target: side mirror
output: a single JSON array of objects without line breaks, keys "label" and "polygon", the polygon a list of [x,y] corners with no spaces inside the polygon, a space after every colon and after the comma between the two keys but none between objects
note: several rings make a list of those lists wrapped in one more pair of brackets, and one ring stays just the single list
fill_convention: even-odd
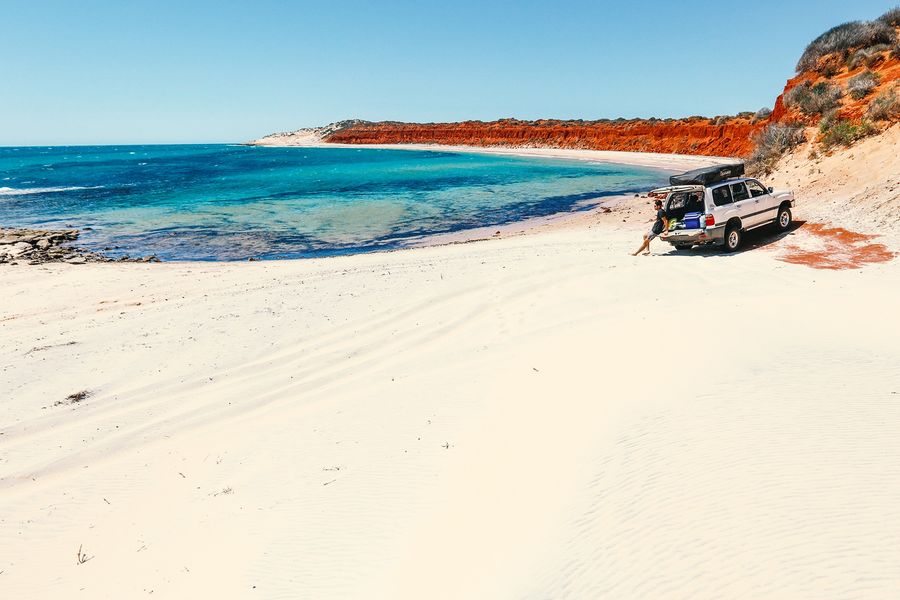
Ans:
[{"label": "side mirror", "polygon": [[767,188],[769,194],[775,193],[774,192],[774,188],[770,186],[770,187]]}]

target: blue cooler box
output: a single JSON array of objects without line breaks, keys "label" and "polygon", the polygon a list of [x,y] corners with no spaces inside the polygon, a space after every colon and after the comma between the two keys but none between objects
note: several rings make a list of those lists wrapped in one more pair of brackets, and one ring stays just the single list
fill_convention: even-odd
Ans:
[{"label": "blue cooler box", "polygon": [[693,212],[689,213],[685,213],[683,221],[685,229],[699,229],[702,227],[701,220],[703,213],[697,212]]}]

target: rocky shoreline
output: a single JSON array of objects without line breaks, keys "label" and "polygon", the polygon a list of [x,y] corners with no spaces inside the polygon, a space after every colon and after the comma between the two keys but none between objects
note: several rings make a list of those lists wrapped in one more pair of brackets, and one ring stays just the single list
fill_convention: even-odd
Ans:
[{"label": "rocky shoreline", "polygon": [[74,229],[64,230],[52,230],[5,228],[0,228],[0,264],[27,264],[32,265],[50,263],[59,263],[78,264],[108,262],[161,262],[154,255],[138,258],[125,257],[114,258],[70,244],[79,238],[79,231]]}]

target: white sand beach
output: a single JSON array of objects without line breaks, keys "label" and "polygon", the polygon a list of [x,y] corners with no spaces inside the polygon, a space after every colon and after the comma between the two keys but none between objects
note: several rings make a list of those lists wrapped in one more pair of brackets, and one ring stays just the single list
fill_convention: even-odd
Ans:
[{"label": "white sand beach", "polygon": [[[486,241],[326,259],[219,264],[195,263],[5,266],[0,272],[0,407],[0,589],[4,598],[485,598],[752,598],[895,598],[900,581],[900,368],[900,319],[895,318],[900,275],[897,260],[825,270],[807,255],[785,263],[822,239],[805,226],[780,239],[757,235],[748,250],[729,256],[710,249],[676,253],[655,242],[653,257],[631,257],[650,212],[646,199],[637,198],[533,235],[502,234]],[[857,243],[900,249],[895,236]],[[800,189],[797,219],[814,200]]]}]

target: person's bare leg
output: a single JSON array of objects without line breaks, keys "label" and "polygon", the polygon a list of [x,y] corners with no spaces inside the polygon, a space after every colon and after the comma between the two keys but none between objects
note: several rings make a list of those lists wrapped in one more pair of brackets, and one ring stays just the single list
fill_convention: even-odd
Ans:
[{"label": "person's bare leg", "polygon": [[637,251],[632,254],[632,256],[636,256],[645,250],[649,250],[649,240],[645,234],[643,243],[641,246]]}]

